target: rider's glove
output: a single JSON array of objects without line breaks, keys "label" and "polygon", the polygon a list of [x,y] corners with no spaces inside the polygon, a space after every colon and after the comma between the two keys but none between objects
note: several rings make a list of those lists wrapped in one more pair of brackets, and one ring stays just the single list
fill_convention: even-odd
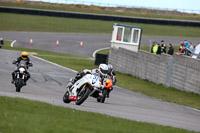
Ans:
[{"label": "rider's glove", "polygon": [[16,64],[17,62],[15,59],[12,63],[12,64]]},{"label": "rider's glove", "polygon": [[31,67],[33,67],[33,64],[31,63],[28,65]]}]

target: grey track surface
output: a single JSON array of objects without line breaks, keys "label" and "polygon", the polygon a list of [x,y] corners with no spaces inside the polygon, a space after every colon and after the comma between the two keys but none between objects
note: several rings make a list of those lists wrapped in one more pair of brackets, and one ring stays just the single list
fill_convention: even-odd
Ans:
[{"label": "grey track surface", "polygon": [[4,50],[0,49],[0,95],[5,96],[16,97],[20,97],[50,103],[56,105],[87,111],[96,112],[113,116],[137,121],[141,121],[182,128],[189,130],[200,131],[200,125],[199,127],[200,119],[200,110],[192,109],[187,107],[161,101],[153,98],[129,91],[119,87],[115,87],[111,94],[109,99],[106,99],[105,104],[97,103],[95,99],[90,97],[85,101],[82,105],[78,106],[73,103],[67,104],[63,103],[62,98],[65,92],[66,85],[69,78],[75,76],[75,72],[73,72],[65,68],[54,65],[44,61],[38,59],[34,57],[30,57],[32,61],[34,66],[31,68],[29,70],[32,76],[32,78],[28,81],[27,86],[23,87],[20,93],[15,92],[15,87],[10,83],[11,79],[11,73],[15,67],[11,62],[20,54],[20,52]]},{"label": "grey track surface", "polygon": [[[110,45],[111,35],[96,34],[92,34],[62,33],[56,33],[26,32],[0,32],[0,37],[2,37],[6,40],[17,40],[17,42],[13,45],[20,47],[39,49],[57,52],[73,54],[75,55],[92,56],[92,53],[96,50],[101,48],[110,47]],[[166,44],[172,43],[178,45],[180,40],[184,40],[186,39],[190,41],[194,44],[197,44],[200,40],[196,38],[191,38],[171,37],[166,37],[146,36],[142,36],[141,46],[142,45],[150,45],[150,41],[148,40],[160,42],[161,40],[165,40]],[[59,39],[60,43],[59,47],[56,47],[56,41]],[[33,44],[31,47],[29,44],[30,39],[33,39]],[[80,48],[80,42],[83,41],[83,46],[84,47]]]}]

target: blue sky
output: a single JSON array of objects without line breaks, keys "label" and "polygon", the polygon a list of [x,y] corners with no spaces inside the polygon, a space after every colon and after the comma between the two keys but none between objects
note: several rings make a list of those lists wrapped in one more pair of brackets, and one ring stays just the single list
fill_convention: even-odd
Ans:
[{"label": "blue sky", "polygon": [[196,11],[192,11],[200,14],[200,0],[111,0],[113,1],[105,0],[41,0],[44,1],[49,1],[53,2],[53,1],[65,3],[65,2],[70,3],[82,3],[86,4],[95,3],[99,5],[99,3],[104,3],[120,5],[134,6],[138,7],[142,7],[159,8],[178,9],[179,9],[183,11],[182,9],[185,9],[185,11],[190,12],[193,10],[197,10]]}]

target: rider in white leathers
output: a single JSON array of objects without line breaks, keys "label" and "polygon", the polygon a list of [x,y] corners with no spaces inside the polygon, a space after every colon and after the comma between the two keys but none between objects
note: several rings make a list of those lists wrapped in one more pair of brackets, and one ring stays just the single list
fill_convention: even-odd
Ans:
[{"label": "rider in white leathers", "polygon": [[93,70],[86,69],[82,71],[79,73],[77,73],[76,77],[74,79],[70,79],[68,84],[67,87],[68,89],[68,87],[71,88],[71,87],[76,81],[80,79],[87,74],[93,74],[99,77],[100,80],[103,86],[103,81],[106,76],[107,76],[108,70],[108,66],[105,64],[100,64],[98,69],[91,69]]}]

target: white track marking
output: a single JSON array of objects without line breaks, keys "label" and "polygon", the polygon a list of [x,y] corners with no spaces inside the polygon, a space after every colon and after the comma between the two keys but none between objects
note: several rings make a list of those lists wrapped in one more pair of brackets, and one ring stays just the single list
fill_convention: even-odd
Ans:
[{"label": "white track marking", "polygon": [[62,68],[66,69],[75,73],[79,72],[72,69],[59,65],[55,63],[49,61],[36,56],[32,55],[32,57],[33,57],[46,62],[57,66]]},{"label": "white track marking", "polygon": [[11,42],[13,43],[10,44],[11,47],[14,47],[14,43],[17,41],[15,40]]},{"label": "white track marking", "polygon": [[102,50],[109,49],[111,47],[107,47],[105,48],[97,49],[97,50],[93,52],[93,57],[94,59],[97,52]]}]

